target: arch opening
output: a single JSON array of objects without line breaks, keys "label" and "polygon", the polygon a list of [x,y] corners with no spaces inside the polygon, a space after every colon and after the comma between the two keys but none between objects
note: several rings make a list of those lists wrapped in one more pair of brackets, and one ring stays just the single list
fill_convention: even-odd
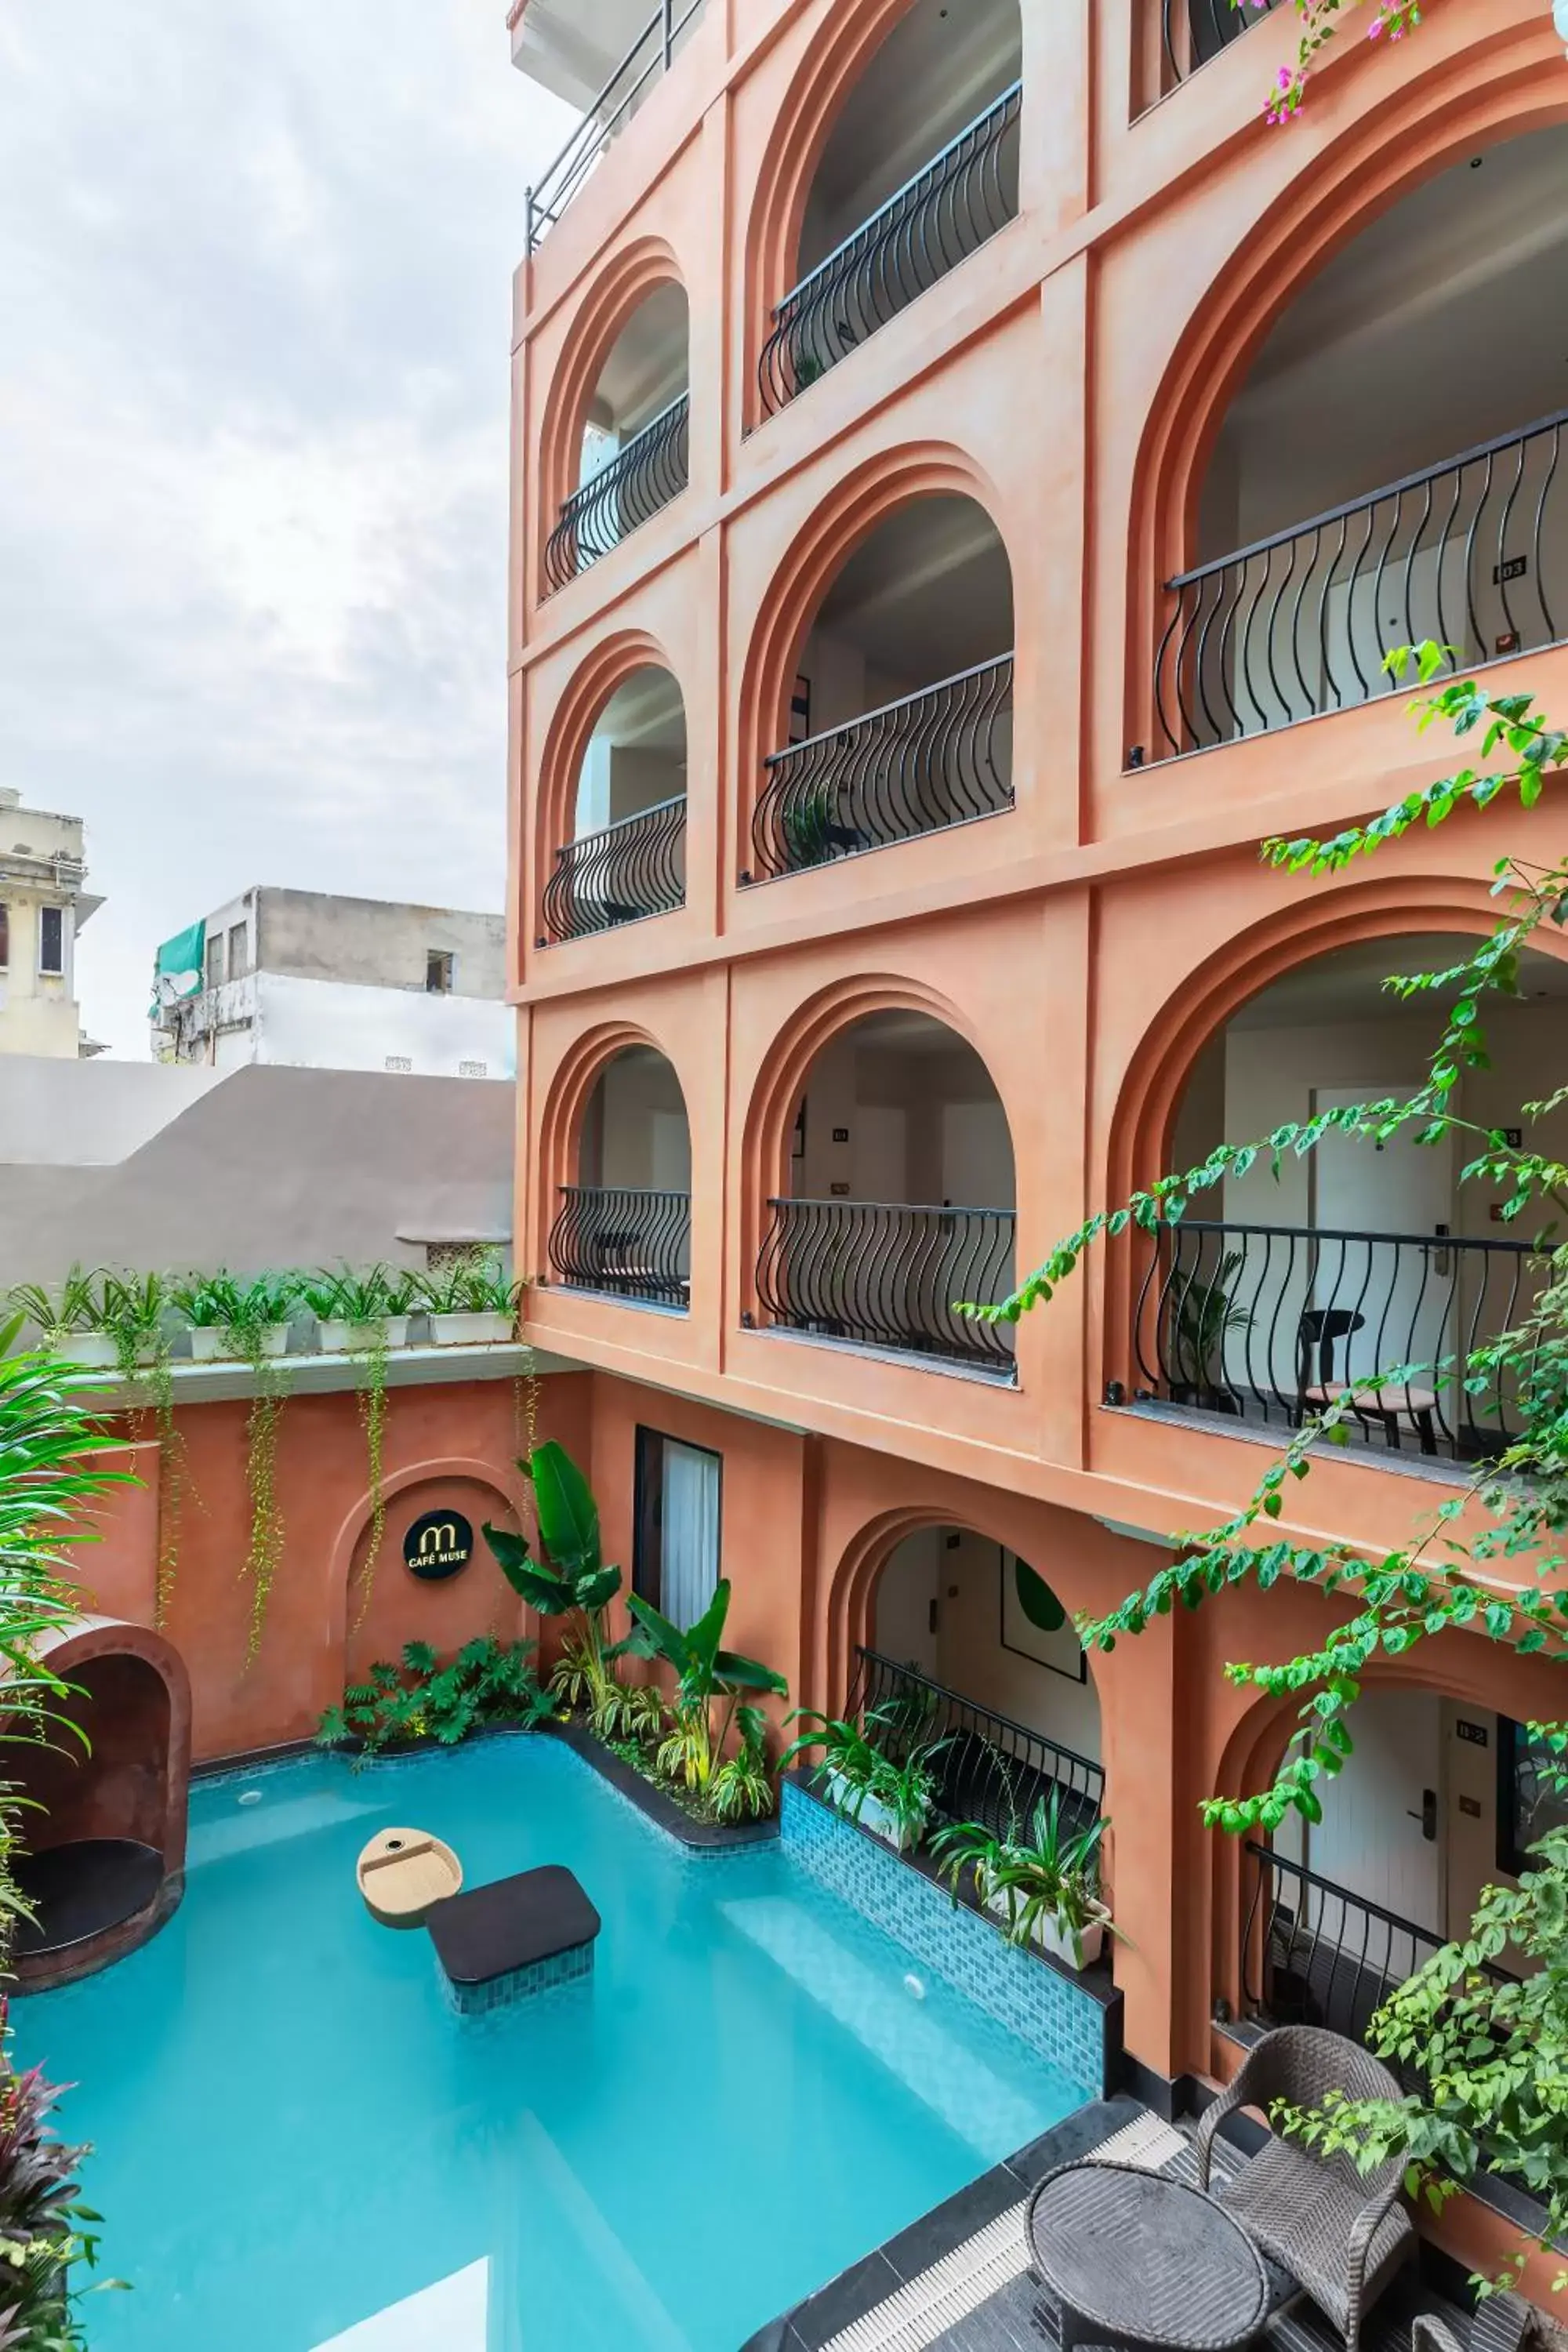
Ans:
[{"label": "arch opening", "polygon": [[1010,562],[997,527],[976,499],[945,491],[908,499],[862,537],[826,585],[801,635],[788,717],[789,740],[770,754],[752,824],[756,874],[770,877],[797,872],[1006,809],[1013,804],[1014,599]]},{"label": "arch opening", "polygon": [[[1415,1124],[1383,1143],[1331,1133],[1308,1156],[1285,1155],[1276,1181],[1266,1152],[1247,1173],[1198,1197],[1180,1224],[1140,1238],[1133,1333],[1141,1395],[1179,1412],[1290,1427],[1349,1394],[1349,1437],[1375,1448],[1473,1462],[1493,1457],[1519,1427],[1517,1388],[1506,1372],[1475,1393],[1461,1378],[1464,1355],[1523,1318],[1542,1282],[1527,1241],[1494,1220],[1509,1188],[1459,1183],[1461,1152],[1416,1144]],[[1443,996],[1401,1001],[1384,986],[1388,974],[1447,968],[1473,950],[1474,935],[1416,932],[1358,940],[1300,961],[1241,1003],[1195,1055],[1172,1119],[1165,1165],[1197,1167],[1222,1140],[1241,1144],[1339,1107],[1412,1095],[1422,1082]],[[1462,1073],[1454,1101],[1459,1117],[1510,1128],[1537,1088],[1531,1074],[1559,1061],[1568,1042],[1568,965],[1530,949],[1521,956],[1521,997],[1483,1007],[1492,1066]],[[1534,1123],[1527,1140],[1548,1153],[1568,1149],[1568,1117],[1557,1110]]]},{"label": "arch opening", "polygon": [[576,1142],[576,1181],[563,1186],[561,1207],[549,1238],[548,1255],[553,1277],[567,1287],[684,1314],[689,1303],[691,1149],[686,1104],[676,1072],[668,1058],[650,1045],[637,1043],[622,1047],[605,1063],[586,1099]]},{"label": "arch opening", "polygon": [[1014,218],[1018,208],[1023,29],[1018,0],[971,0],[960,10],[941,0],[912,0],[850,85],[822,140],[784,245],[787,259],[757,369],[763,412],[775,411],[807,388]]},{"label": "arch opening", "polygon": [[548,588],[557,591],[609,552],[687,487],[689,465],[689,327],[688,296],[679,281],[667,278],[647,291],[622,325],[598,371],[565,452],[570,478],[544,551],[544,572]]},{"label": "arch opening", "polygon": [[1015,1275],[1016,1181],[1012,1141],[1005,1108],[979,1054],[955,1032],[923,1013],[897,1010],[866,1015],[838,1031],[816,1054],[795,1107],[777,1195],[769,1200],[757,1270],[758,1297],[771,1327],[1013,1379],[1012,1328],[971,1320],[959,1311],[960,1302],[989,1304],[1007,1295]]},{"label": "arch opening", "polygon": [[[1450,648],[1458,669],[1561,641],[1568,631],[1568,474],[1563,353],[1554,326],[1568,304],[1568,223],[1557,196],[1568,170],[1568,124],[1554,124],[1490,145],[1440,170],[1363,227],[1303,285],[1275,321],[1229,403],[1208,460],[1189,535],[1189,566],[1167,584],[1153,685],[1162,754],[1207,747],[1400,691],[1382,666],[1392,648],[1429,638]],[[1342,386],[1359,386],[1353,430],[1347,430]]]},{"label": "arch opening", "polygon": [[544,931],[552,941],[585,937],[684,906],[686,893],[687,732],[684,703],[679,684],[668,670],[648,663],[630,672],[608,697],[584,748],[574,782],[571,839],[556,845],[554,865],[543,894]]}]

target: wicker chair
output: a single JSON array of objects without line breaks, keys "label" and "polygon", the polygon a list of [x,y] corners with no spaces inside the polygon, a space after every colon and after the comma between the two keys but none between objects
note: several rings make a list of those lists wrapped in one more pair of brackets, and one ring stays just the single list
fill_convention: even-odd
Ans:
[{"label": "wicker chair", "polygon": [[[1358,2352],[1363,2320],[1394,2276],[1416,2253],[1416,2239],[1410,2215],[1400,2200],[1405,2162],[1394,2157],[1363,2176],[1346,2153],[1326,2158],[1277,2135],[1217,2193],[1262,2252],[1283,2267],[1342,2334],[1348,2352]],[[1267,2112],[1276,2100],[1311,2110],[1335,2089],[1352,2099],[1399,2099],[1401,2086],[1385,2068],[1359,2045],[1320,2029],[1297,2026],[1270,2032],[1252,2049],[1236,2078],[1202,2118],[1196,2140],[1198,2186],[1208,2190],[1214,2138],[1229,2115],[1248,2105]]]},{"label": "wicker chair", "polygon": [[1512,2293],[1502,2293],[1487,2298],[1478,2305],[1464,2345],[1445,2317],[1426,2313],[1415,2319],[1411,2338],[1411,2352],[1525,2352],[1526,2347],[1560,2344],[1560,2334],[1535,2307]]}]

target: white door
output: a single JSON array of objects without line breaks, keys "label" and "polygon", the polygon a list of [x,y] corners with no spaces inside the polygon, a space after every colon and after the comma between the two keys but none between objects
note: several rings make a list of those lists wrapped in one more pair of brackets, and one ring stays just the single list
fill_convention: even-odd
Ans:
[{"label": "white door", "polygon": [[[1455,1213],[1451,1149],[1447,1141],[1431,1148],[1416,1146],[1411,1126],[1383,1143],[1331,1133],[1317,1149],[1311,1162],[1311,1223],[1315,1232],[1369,1237],[1321,1245],[1312,1292],[1316,1307],[1360,1314],[1361,1327],[1334,1344],[1333,1376],[1362,1381],[1404,1362],[1431,1364],[1456,1351],[1457,1297],[1454,1254],[1436,1238],[1449,1228]],[[1417,1091],[1421,1079],[1414,1076],[1355,1088],[1318,1088],[1312,1095],[1313,1112]],[[1452,1412],[1445,1396],[1444,1415],[1452,1427]],[[1377,1236],[1404,1236],[1398,1246]]]},{"label": "white door", "polygon": [[1444,1930],[1442,1738],[1442,1700],[1432,1692],[1374,1688],[1355,1706],[1350,1723],[1355,1750],[1341,1776],[1322,1787],[1323,1822],[1310,1828],[1307,1843],[1307,1865],[1320,1875],[1439,1937]]}]

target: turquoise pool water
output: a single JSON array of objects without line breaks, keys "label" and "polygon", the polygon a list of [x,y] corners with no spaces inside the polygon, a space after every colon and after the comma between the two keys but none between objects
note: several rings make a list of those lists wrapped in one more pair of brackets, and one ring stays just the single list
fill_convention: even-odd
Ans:
[{"label": "turquoise pool water", "polygon": [[[95,2352],[732,2352],[762,2324],[1081,2102],[1081,2093],[948,1990],[892,1943],[773,1850],[691,1861],[557,1742],[515,1738],[353,1772],[338,1759],[308,1760],[193,1791],[188,1890],[178,1916],[151,1945],[100,1977],[15,2007],[20,2056],[77,2087],[64,2108],[68,2136],[95,2142],[87,2193],[105,2215],[105,2265],[134,2286],[89,2305]],[[495,2017],[460,2021],[444,2006],[426,1936],[377,1927],[357,1897],[353,1863],[374,1829],[394,1822],[433,1830],[456,1847],[470,1885],[547,1861],[574,1868],[604,1916],[594,1979]]]}]

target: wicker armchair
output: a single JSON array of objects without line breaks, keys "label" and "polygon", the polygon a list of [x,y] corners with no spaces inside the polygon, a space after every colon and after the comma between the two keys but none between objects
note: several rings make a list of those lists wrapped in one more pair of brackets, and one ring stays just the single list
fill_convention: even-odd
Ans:
[{"label": "wicker armchair", "polygon": [[1525,2352],[1525,2347],[1552,2345],[1560,2340],[1558,2334],[1534,2307],[1512,2293],[1500,2293],[1479,2303],[1469,2326],[1467,2342],[1463,2344],[1446,2318],[1427,2313],[1416,2317],[1412,2329],[1411,2352]]},{"label": "wicker armchair", "polygon": [[[1416,2239],[1410,2215],[1400,2200],[1405,2162],[1396,2157],[1363,2176],[1345,2153],[1328,2158],[1276,2136],[1218,2192],[1222,2202],[1261,2251],[1285,2269],[1342,2334],[1348,2352],[1358,2352],[1363,2320],[1394,2277],[1416,2253]],[[1208,2190],[1214,2139],[1228,2116],[1248,2105],[1267,2112],[1276,2100],[1312,2109],[1333,2089],[1352,2099],[1399,2099],[1402,2091],[1392,2074],[1363,2048],[1333,2033],[1309,2027],[1289,2027],[1269,2032],[1252,2049],[1236,2078],[1202,2118],[1196,2140],[1198,2186]]]}]

